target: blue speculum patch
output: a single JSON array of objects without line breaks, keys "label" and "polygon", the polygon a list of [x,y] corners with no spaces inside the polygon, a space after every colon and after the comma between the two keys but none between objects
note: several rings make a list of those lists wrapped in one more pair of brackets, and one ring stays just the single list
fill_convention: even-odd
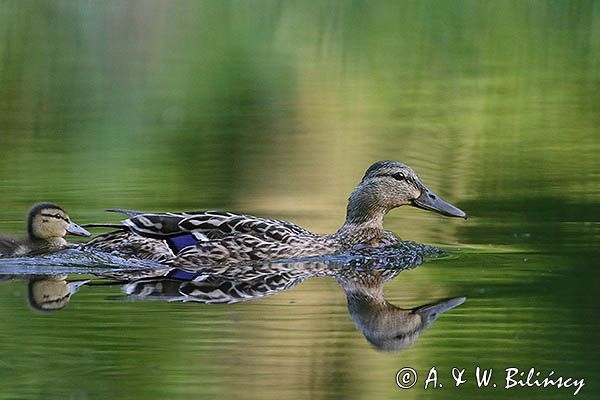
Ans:
[{"label": "blue speculum patch", "polygon": [[167,239],[167,242],[172,251],[176,254],[183,249],[187,247],[196,245],[198,239],[191,234],[187,233],[180,235],[171,237]]}]

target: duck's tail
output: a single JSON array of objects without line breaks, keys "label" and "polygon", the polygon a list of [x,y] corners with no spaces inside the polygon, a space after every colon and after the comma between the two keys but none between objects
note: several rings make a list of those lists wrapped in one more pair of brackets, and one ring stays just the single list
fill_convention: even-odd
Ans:
[{"label": "duck's tail", "polygon": [[88,228],[93,228],[100,227],[107,228],[126,229],[127,227],[123,224],[100,223],[89,223],[87,224],[81,224],[80,226]]},{"label": "duck's tail", "polygon": [[[112,224],[114,223],[90,223],[86,224],[81,224],[81,226],[94,228],[99,227],[110,228],[123,229],[127,229],[126,225],[122,223]],[[130,218],[140,215],[145,213],[141,211],[121,209],[108,209],[104,211],[111,212],[121,213],[126,215]]]},{"label": "duck's tail", "polygon": [[138,215],[145,214],[145,212],[141,211],[134,210],[120,209],[108,209],[104,211],[111,212],[121,213],[126,215],[129,217],[134,217]]}]

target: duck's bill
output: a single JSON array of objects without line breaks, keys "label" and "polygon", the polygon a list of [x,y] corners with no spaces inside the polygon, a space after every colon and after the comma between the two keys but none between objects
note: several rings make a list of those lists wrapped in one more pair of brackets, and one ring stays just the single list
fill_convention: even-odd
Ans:
[{"label": "duck's bill", "polygon": [[70,221],[69,225],[66,230],[67,234],[78,236],[82,236],[87,237],[91,236],[91,233],[87,231],[87,230],[76,224]]},{"label": "duck's bill", "polygon": [[419,208],[436,212],[446,216],[463,218],[466,219],[467,217],[466,213],[461,210],[453,205],[447,202],[428,189],[424,189],[420,197],[414,200],[412,205]]},{"label": "duck's bill", "polygon": [[439,301],[435,303],[419,307],[413,310],[413,313],[416,313],[420,315],[422,319],[424,324],[427,325],[435,320],[443,313],[459,306],[466,301],[466,297],[458,297]]}]

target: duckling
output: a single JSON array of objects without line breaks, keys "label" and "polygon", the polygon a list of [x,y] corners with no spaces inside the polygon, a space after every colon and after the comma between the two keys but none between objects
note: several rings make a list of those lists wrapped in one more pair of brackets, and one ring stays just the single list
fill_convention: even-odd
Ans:
[{"label": "duckling", "polygon": [[192,268],[205,265],[328,255],[349,249],[358,244],[383,245],[398,242],[397,238],[390,232],[385,231],[383,225],[384,216],[393,209],[406,204],[452,217],[467,218],[464,212],[441,198],[425,185],[411,168],[397,161],[378,161],[369,167],[361,181],[349,197],[345,222],[336,233],[327,235],[313,233],[290,222],[220,211],[177,212],[173,213],[150,213],[127,210],[110,210],[124,213],[129,217],[120,224],[89,224],[83,226],[101,226],[118,227],[118,231],[102,235],[87,243],[85,247],[120,253],[167,263],[173,267]]},{"label": "duckling", "polygon": [[67,213],[60,207],[51,203],[41,203],[33,206],[28,214],[27,224],[28,238],[21,240],[5,237],[0,237],[0,256],[20,256],[44,253],[61,249],[70,246],[63,237],[67,234],[79,236],[92,236],[88,231],[71,221]]}]

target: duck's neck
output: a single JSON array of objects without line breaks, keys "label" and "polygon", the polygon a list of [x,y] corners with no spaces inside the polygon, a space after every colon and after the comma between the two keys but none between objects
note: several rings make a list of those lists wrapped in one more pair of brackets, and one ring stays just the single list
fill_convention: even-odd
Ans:
[{"label": "duck's neck", "polygon": [[384,216],[388,211],[388,209],[380,205],[372,191],[368,188],[360,185],[351,193],[348,204],[345,223],[342,226],[335,234],[337,238],[351,245],[362,243],[376,244],[383,240],[385,236],[383,225]]},{"label": "duck's neck", "polygon": [[374,303],[384,303],[385,301],[383,288],[384,286],[384,277],[380,271],[369,271],[369,273],[352,271],[350,273],[337,276],[337,281],[342,287],[348,299],[348,302],[355,301]]}]

